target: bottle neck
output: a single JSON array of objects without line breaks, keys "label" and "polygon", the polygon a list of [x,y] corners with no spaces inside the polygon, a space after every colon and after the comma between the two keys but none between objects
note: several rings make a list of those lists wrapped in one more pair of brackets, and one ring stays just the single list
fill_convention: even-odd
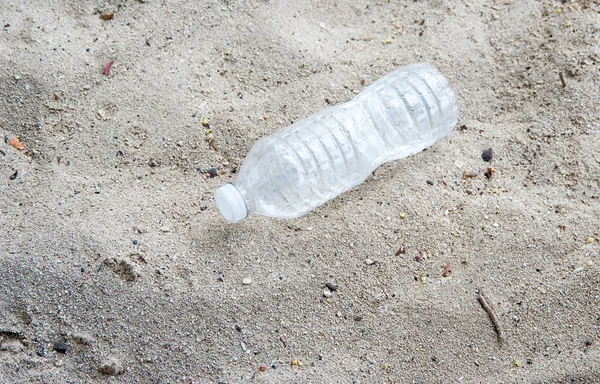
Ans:
[{"label": "bottle neck", "polygon": [[241,194],[243,197],[246,204],[246,207],[248,211],[248,214],[255,212],[255,206],[253,197],[249,194],[248,190],[244,187],[243,183],[234,183],[234,184],[237,189]]}]

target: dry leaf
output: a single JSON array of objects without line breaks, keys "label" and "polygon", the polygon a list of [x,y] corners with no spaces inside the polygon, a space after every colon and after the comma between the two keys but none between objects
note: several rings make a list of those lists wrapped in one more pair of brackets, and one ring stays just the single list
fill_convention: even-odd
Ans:
[{"label": "dry leaf", "polygon": [[23,145],[18,137],[14,137],[8,140],[8,144],[19,150],[25,150],[25,146]]},{"label": "dry leaf", "polygon": [[114,12],[103,12],[99,17],[103,20],[108,21],[106,20],[111,20],[114,16]]}]

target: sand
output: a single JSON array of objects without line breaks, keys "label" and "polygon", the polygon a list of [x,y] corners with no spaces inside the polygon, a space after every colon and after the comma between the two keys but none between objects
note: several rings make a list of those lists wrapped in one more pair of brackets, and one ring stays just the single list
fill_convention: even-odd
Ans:
[{"label": "sand", "polygon": [[[599,299],[600,230],[599,5],[597,1],[309,1],[37,1],[0,0],[0,364],[0,383],[525,383],[600,382]],[[458,129],[427,151],[381,166],[366,182],[297,220],[279,220],[256,216],[232,226],[222,219],[212,198],[215,188],[234,179],[246,153],[258,139],[332,104],[349,100],[376,79],[402,65],[422,61],[434,64],[453,84],[461,111]],[[476,298],[484,291],[503,331],[503,342],[499,344],[492,322]],[[323,295],[328,281],[338,286],[328,301]],[[26,149],[20,151],[6,142],[18,136]],[[492,147],[494,159],[484,163],[481,154]],[[441,272],[450,261],[452,273],[445,279]],[[495,170],[490,181],[484,173],[490,166]],[[463,172],[477,172],[477,177],[464,179]],[[114,60],[107,77],[102,66]]]}]

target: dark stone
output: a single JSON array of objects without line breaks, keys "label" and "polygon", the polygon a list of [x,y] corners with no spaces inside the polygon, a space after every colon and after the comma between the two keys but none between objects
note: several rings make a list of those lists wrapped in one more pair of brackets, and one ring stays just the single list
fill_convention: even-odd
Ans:
[{"label": "dark stone", "polygon": [[482,159],[486,162],[488,162],[492,160],[493,158],[493,152],[492,148],[488,148],[482,152]]},{"label": "dark stone", "polygon": [[235,329],[239,332],[241,332],[242,331],[242,327],[241,326],[236,324],[235,327]]},{"label": "dark stone", "polygon": [[207,172],[211,178],[214,177],[215,177],[219,174],[218,173],[216,169],[217,168],[209,168]]},{"label": "dark stone", "polygon": [[326,287],[330,290],[332,291],[336,291],[337,289],[337,285],[330,283],[326,283]]},{"label": "dark stone", "polygon": [[14,180],[16,179],[18,175],[18,171],[15,171],[9,178],[10,180]]},{"label": "dark stone", "polygon": [[434,182],[430,180],[427,180],[427,184],[431,186],[435,185],[434,184]]},{"label": "dark stone", "polygon": [[42,347],[36,352],[38,356],[43,357],[45,356],[45,349],[46,348]]},{"label": "dark stone", "polygon": [[133,244],[136,245],[138,245],[139,241],[138,243],[138,240],[133,240]]},{"label": "dark stone", "polygon": [[62,342],[58,342],[54,343],[54,350],[60,353],[66,354],[70,347],[70,345],[69,344]]},{"label": "dark stone", "polygon": [[360,322],[362,320],[362,316],[357,316],[353,319],[357,322]]}]

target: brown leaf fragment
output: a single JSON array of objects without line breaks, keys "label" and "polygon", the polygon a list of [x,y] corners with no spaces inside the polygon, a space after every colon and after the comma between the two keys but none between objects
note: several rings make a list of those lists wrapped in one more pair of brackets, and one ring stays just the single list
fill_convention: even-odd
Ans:
[{"label": "brown leaf fragment", "polygon": [[8,144],[19,150],[25,150],[25,146],[23,145],[18,137],[14,137],[8,140]]}]

